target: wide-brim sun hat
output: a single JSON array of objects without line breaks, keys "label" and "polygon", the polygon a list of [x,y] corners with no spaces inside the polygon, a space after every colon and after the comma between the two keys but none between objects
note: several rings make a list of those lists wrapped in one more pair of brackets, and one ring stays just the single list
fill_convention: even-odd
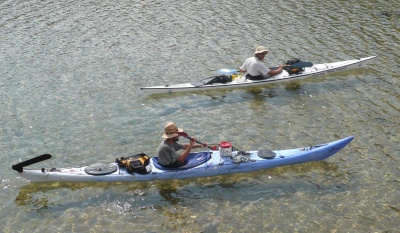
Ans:
[{"label": "wide-brim sun hat", "polygon": [[168,122],[165,126],[165,130],[163,135],[161,136],[166,139],[168,138],[172,138],[178,136],[177,132],[183,132],[183,130],[182,128],[178,128],[174,122]]},{"label": "wide-brim sun hat", "polygon": [[258,46],[260,47],[257,47],[254,53],[254,55],[262,53],[267,53],[270,51],[268,50],[263,46]]}]

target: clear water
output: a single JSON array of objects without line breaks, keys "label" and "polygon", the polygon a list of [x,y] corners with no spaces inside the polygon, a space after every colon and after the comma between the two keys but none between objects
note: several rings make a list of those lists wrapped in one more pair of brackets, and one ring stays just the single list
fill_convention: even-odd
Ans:
[{"label": "clear water", "polygon": [[[399,180],[400,58],[400,5],[398,1],[299,1],[293,2],[223,1],[22,1],[0,1],[0,144],[1,158],[0,224],[4,232],[301,232],[396,232],[400,230]],[[226,140],[245,150],[264,148],[284,149],[326,142],[351,135],[356,139],[341,152],[325,161],[285,167],[251,173],[198,179],[129,183],[94,184],[60,183],[32,184],[18,176],[11,168],[12,164],[46,153],[53,154],[53,159],[31,167],[65,167],[111,161],[120,156],[143,152],[154,155],[159,144],[164,124],[173,120],[189,134],[209,143],[216,143]],[[307,79],[296,83],[278,84],[255,88],[166,95],[147,95],[139,87],[201,80],[214,74],[213,70],[239,67],[259,44],[271,50],[266,59],[268,65],[280,64],[293,56],[315,63],[331,62],[375,55],[380,56],[369,67]]]}]

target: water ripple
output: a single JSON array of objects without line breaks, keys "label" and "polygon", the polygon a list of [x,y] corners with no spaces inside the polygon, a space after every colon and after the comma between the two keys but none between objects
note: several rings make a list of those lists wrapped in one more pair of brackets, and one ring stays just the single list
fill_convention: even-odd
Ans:
[{"label": "water ripple", "polygon": [[[399,28],[398,1],[350,2],[319,2],[315,1],[277,2],[248,1],[244,3],[231,1],[137,1],[125,0],[96,2],[71,0],[55,1],[6,1],[0,1],[0,148],[3,153],[0,223],[6,231],[87,231],[92,228],[101,231],[128,231],[140,225],[145,231],[188,232],[241,231],[245,232],[276,231],[324,232],[329,231],[398,231],[398,173],[400,101],[399,88]],[[197,136],[199,140],[214,143],[228,140],[241,149],[301,147],[329,141],[353,134],[356,138],[346,149],[326,161],[279,168],[247,174],[187,180],[128,184],[30,184],[10,172],[10,164],[44,153],[51,153],[54,159],[34,166],[61,167],[90,164],[100,161],[113,161],[116,157],[142,152],[155,155],[164,123],[174,120],[191,135]],[[202,80],[221,68],[238,68],[259,44],[270,49],[266,63],[276,65],[296,56],[317,64],[374,55],[378,56],[369,67],[307,79],[294,83],[267,85],[263,87],[153,96],[141,91],[139,87]]]}]

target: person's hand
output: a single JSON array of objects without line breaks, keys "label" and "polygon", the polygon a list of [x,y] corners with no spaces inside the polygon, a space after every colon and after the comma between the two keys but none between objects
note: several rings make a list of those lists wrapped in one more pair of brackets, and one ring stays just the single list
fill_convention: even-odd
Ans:
[{"label": "person's hand", "polygon": [[193,138],[190,139],[190,146],[193,147],[196,143],[197,139],[193,137]]}]

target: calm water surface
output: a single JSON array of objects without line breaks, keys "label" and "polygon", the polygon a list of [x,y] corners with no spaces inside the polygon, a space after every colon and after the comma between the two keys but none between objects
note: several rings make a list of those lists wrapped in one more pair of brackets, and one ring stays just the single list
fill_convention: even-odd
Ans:
[{"label": "calm water surface", "polygon": [[[400,1],[305,1],[247,2],[242,4],[235,1],[74,1],[19,1],[1,0],[0,5],[0,139],[1,159],[0,224],[4,232],[394,232],[400,231],[400,168],[399,164],[400,82],[400,20]],[[95,184],[58,183],[32,184],[11,172],[11,164],[45,153],[53,154],[53,159],[31,167],[64,167],[112,161],[117,157],[142,152],[154,155],[165,123],[174,120],[191,135],[196,135],[199,140],[214,143],[227,140],[240,148],[253,150],[267,146],[276,149],[299,147],[326,142],[354,134],[355,140],[341,152],[325,161],[292,166],[251,173],[198,179],[129,183]],[[269,65],[280,64],[292,56],[317,63],[331,62],[375,55],[380,56],[369,67],[307,79],[297,83],[269,85],[257,88],[154,96],[140,91],[140,87],[201,80],[214,74],[212,70],[239,67],[259,44],[271,49],[266,59]]]}]

